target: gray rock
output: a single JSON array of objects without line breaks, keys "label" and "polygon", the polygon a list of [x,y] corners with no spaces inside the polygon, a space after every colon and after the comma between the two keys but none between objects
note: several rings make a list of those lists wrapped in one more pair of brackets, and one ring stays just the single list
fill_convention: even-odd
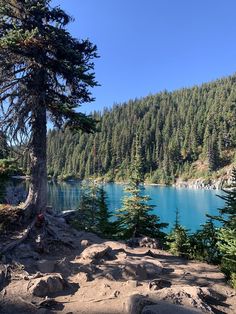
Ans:
[{"label": "gray rock", "polygon": [[127,264],[122,270],[122,278],[128,280],[128,279],[139,280],[146,280],[147,278],[147,274],[146,270],[143,266],[136,264]]},{"label": "gray rock", "polygon": [[189,285],[181,286],[174,285],[169,288],[162,288],[155,292],[149,294],[149,299],[155,303],[159,303],[161,301],[165,301],[169,303],[180,305],[184,306],[184,307],[196,309],[204,313],[213,313],[211,309],[205,301],[205,296],[210,294],[207,288],[202,288],[195,286],[187,286]]},{"label": "gray rock", "polygon": [[136,280],[128,280],[126,284],[133,288],[135,288],[139,286],[141,284]]},{"label": "gray rock", "polygon": [[92,245],[87,248],[81,253],[80,257],[84,259],[91,259],[91,260],[95,259],[99,259],[105,256],[111,249],[109,246],[102,244],[96,244]]},{"label": "gray rock", "polygon": [[202,311],[199,311],[199,310],[181,306],[172,304],[165,302],[160,302],[157,304],[153,305],[145,306],[142,311],[141,314],[169,314],[173,313],[178,314],[193,314],[202,313]]},{"label": "gray rock", "polygon": [[147,262],[144,267],[145,267],[146,273],[147,273],[147,277],[150,279],[156,278],[162,273],[163,269],[163,267],[161,263],[157,261],[154,262],[156,263]]},{"label": "gray rock", "polygon": [[152,290],[157,290],[169,287],[171,287],[171,282],[167,280],[159,279],[154,279],[156,280],[152,280],[149,284],[149,289]]},{"label": "gray rock", "polygon": [[55,268],[55,262],[50,260],[40,260],[36,263],[38,270],[42,273],[50,273],[54,272]]},{"label": "gray rock", "polygon": [[81,241],[81,246],[84,248],[86,248],[92,244],[88,241],[90,240],[85,240],[85,239]]},{"label": "gray rock", "polygon": [[43,297],[56,293],[63,291],[66,288],[67,284],[60,274],[56,274],[52,275],[49,275],[39,278],[32,280],[29,286],[29,291],[34,295],[39,297]]},{"label": "gray rock", "polygon": [[144,237],[140,239],[139,242],[139,246],[142,247],[146,247],[154,249],[156,249],[160,248],[160,245],[157,239],[152,238],[148,237]]},{"label": "gray rock", "polygon": [[153,302],[149,301],[145,296],[138,294],[134,294],[128,298],[126,303],[125,304],[125,312],[129,314],[141,314],[143,309],[145,306],[153,304]]}]

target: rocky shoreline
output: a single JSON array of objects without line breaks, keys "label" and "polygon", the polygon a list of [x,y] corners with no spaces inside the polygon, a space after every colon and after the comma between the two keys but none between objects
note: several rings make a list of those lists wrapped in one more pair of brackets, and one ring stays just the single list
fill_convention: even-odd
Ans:
[{"label": "rocky shoreline", "polygon": [[217,190],[229,187],[231,185],[232,181],[230,175],[226,175],[216,179],[207,179],[201,178],[195,179],[191,179],[187,181],[186,181],[179,179],[176,182],[173,186],[180,188],[200,189],[215,190]]}]

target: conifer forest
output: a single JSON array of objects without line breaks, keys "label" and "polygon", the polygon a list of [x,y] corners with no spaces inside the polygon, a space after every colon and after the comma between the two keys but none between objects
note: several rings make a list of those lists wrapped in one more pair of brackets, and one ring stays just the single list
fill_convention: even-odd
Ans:
[{"label": "conifer forest", "polygon": [[[73,134],[67,128],[65,131],[49,130],[48,135],[48,174],[52,177],[66,178],[75,177],[81,179],[91,177],[103,177],[108,180],[123,181],[127,178],[129,171],[134,159],[135,136],[140,138],[145,168],[145,179],[150,182],[157,183],[173,183],[176,177],[195,178],[203,176],[211,176],[214,172],[235,161],[236,133],[236,76],[233,75],[213,82],[190,88],[186,88],[172,92],[166,91],[139,99],[135,99],[119,105],[115,105],[110,109],[105,109],[101,112],[94,112],[93,116],[98,121],[98,131],[94,134],[79,133]],[[22,160],[22,166],[26,168],[27,160]]]}]

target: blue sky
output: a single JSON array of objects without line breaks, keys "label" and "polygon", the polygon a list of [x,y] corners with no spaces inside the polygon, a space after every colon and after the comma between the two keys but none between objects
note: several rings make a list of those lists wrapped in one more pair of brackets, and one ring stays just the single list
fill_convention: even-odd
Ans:
[{"label": "blue sky", "polygon": [[165,89],[170,90],[191,86],[235,73],[236,65],[236,0],[118,0],[53,0],[52,5],[59,5],[68,13],[74,17],[75,21],[68,28],[74,36],[80,38],[88,38],[97,46],[100,57],[96,62],[95,72],[97,81],[102,85],[92,90],[96,101],[83,107],[87,112],[100,109],[138,97],[142,97]]}]

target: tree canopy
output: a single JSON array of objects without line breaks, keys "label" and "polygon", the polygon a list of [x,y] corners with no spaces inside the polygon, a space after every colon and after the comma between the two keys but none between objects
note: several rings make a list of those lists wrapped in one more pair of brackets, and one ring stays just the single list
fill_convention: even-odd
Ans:
[{"label": "tree canopy", "polygon": [[46,160],[46,149],[47,117],[57,127],[67,126],[74,131],[80,130],[88,132],[95,131],[95,121],[90,117],[75,110],[82,103],[89,102],[93,100],[89,89],[97,85],[94,75],[94,66],[93,59],[97,57],[96,48],[89,40],[80,40],[72,37],[65,27],[73,20],[59,7],[51,7],[50,0],[0,0],[0,129],[17,143],[26,143],[29,149],[30,163],[31,185],[26,205],[42,210],[46,205],[46,189],[47,185]]},{"label": "tree canopy", "polygon": [[104,176],[105,178],[123,181],[128,179],[128,174],[134,159],[135,137],[138,133],[141,142],[144,167],[144,174],[146,179],[155,183],[172,183],[179,176],[186,178],[211,177],[215,171],[235,161],[236,136],[236,76],[232,76],[209,83],[171,92],[164,91],[160,93],[139,99],[134,99],[122,104],[116,105],[102,112],[95,112],[94,117],[100,120],[100,132],[95,134],[80,134],[72,135],[68,129],[64,133],[51,130],[48,137],[48,171],[51,176],[60,176],[64,178],[71,175],[80,178],[92,176]]}]

